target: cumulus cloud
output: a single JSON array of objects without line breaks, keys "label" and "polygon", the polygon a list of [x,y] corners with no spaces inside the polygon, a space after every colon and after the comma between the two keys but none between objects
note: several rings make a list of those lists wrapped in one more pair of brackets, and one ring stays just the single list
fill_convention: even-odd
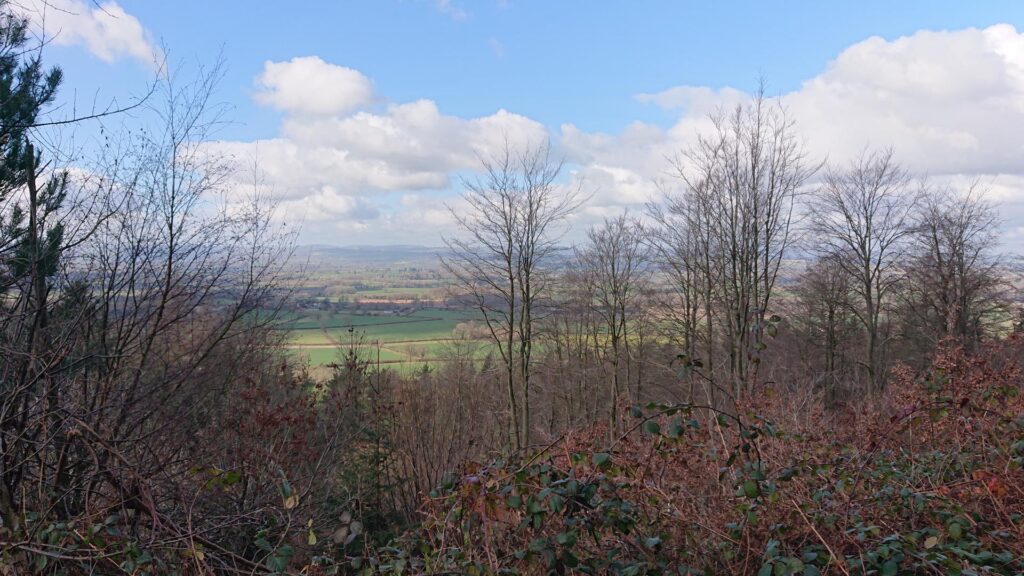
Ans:
[{"label": "cumulus cloud", "polygon": [[[812,151],[823,157],[848,160],[867,147],[893,146],[900,160],[913,170],[934,174],[1024,172],[1024,144],[1018,136],[1024,128],[1024,35],[1010,25],[1002,24],[983,29],[968,29],[952,31],[923,31],[889,41],[876,36],[850,46],[829,63],[822,73],[804,82],[798,90],[780,96]],[[729,88],[714,91],[704,87],[678,86],[658,93],[637,95],[638,100],[683,112],[673,131],[720,107],[729,107],[750,97],[745,93]]]},{"label": "cumulus cloud", "polygon": [[846,158],[866,145],[892,145],[902,161],[917,170],[932,173],[1024,173],[1024,146],[1019,136],[1024,128],[1024,36],[1010,25],[998,25],[987,28],[937,32],[925,31],[891,41],[874,37],[848,48],[822,73],[785,98],[813,146]]},{"label": "cumulus cloud", "polygon": [[279,137],[257,142],[221,141],[205,143],[205,151],[235,165],[238,180],[230,185],[241,194],[251,186],[251,168],[255,162],[267,189],[281,202],[282,214],[305,222],[308,229],[328,233],[332,230],[371,230],[381,238],[416,240],[430,244],[438,241],[436,230],[450,225],[450,214],[438,196],[448,196],[455,175],[478,168],[480,158],[497,154],[507,145],[515,147],[544,142],[548,135],[544,126],[524,116],[503,110],[473,119],[444,114],[433,101],[424,99],[403,103],[375,104],[371,81],[359,72],[312,57],[267,64],[256,82],[263,89],[253,97],[284,112]]},{"label": "cumulus cloud", "polygon": [[152,45],[147,31],[136,17],[126,12],[117,2],[111,1],[100,4],[81,0],[28,0],[11,5],[30,20],[33,29],[39,37],[49,39],[53,44],[66,46],[79,45],[85,47],[91,54],[106,62],[113,62],[122,58],[133,58],[151,66],[157,61],[159,51]]},{"label": "cumulus cloud", "polygon": [[257,161],[260,172],[283,199],[302,197],[324,185],[329,185],[340,194],[365,195],[382,192],[445,189],[451,184],[451,174],[478,166],[478,157],[496,154],[508,141],[512,146],[541,142],[547,135],[542,125],[525,117],[501,110],[489,116],[467,119],[442,114],[434,103],[427,99],[410,103],[392,105],[380,112],[361,112],[349,116],[330,118],[288,118],[283,122],[281,138],[257,142],[210,142],[206,146],[209,152],[234,160],[240,169]]},{"label": "cumulus cloud", "polygon": [[[921,32],[895,39],[869,38],[842,51],[815,76],[780,97],[813,157],[843,163],[870,147],[893,147],[899,161],[916,173],[963,187],[976,180],[991,189],[992,200],[1002,202],[1007,223],[1024,219],[1024,47],[1024,35],[1008,24],[981,29]],[[364,91],[320,102],[320,91],[302,88],[304,73],[259,79],[273,96],[259,96],[285,112],[278,139],[260,143],[260,165],[280,194],[296,208],[365,227],[376,241],[411,237],[429,245],[452,223],[440,197],[450,198],[454,175],[478,168],[478,156],[498,152],[508,140],[513,146],[544,141],[550,131],[532,119],[503,110],[474,119],[445,114],[430,100],[373,105],[372,84],[359,72],[313,59],[310,68],[349,71],[338,84],[364,86]],[[587,132],[567,123],[557,129],[556,144],[569,163],[568,179],[592,194],[576,220],[578,225],[657,198],[661,187],[674,185],[671,161],[696,141],[696,134],[709,128],[708,114],[749,100],[750,95],[734,88],[679,86],[655,93],[637,95],[636,100],[672,111],[676,118],[668,125],[635,122],[615,133]],[[215,143],[231,156],[244,157],[254,151],[254,143]]]},{"label": "cumulus cloud", "polygon": [[[898,160],[914,173],[964,188],[976,180],[989,189],[991,199],[1002,203],[1007,222],[1024,219],[1024,102],[1024,35],[1008,24],[951,31],[922,31],[892,40],[873,37],[848,47],[826,66],[822,72],[780,98],[812,156],[843,164],[868,148],[893,147]],[[602,189],[594,199],[600,205],[630,204],[645,196],[656,196],[659,184],[672,184],[670,160],[694,143],[696,133],[709,128],[708,115],[750,100],[750,94],[733,88],[714,89],[700,86],[676,86],[658,93],[636,95],[636,99],[679,114],[669,127],[635,123],[618,134],[586,133],[569,124],[561,128],[561,142],[571,159],[580,165],[579,174]]]},{"label": "cumulus cloud", "polygon": [[289,113],[316,115],[337,115],[368,105],[373,101],[373,83],[359,71],[346,67],[330,64],[315,56],[297,57],[285,62],[265,62],[262,73],[256,78],[257,92],[255,96],[256,101]]}]

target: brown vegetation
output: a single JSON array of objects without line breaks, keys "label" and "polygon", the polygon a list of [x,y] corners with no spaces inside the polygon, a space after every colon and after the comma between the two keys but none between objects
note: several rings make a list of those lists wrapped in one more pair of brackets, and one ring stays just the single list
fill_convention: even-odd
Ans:
[{"label": "brown vegetation", "polygon": [[[0,23],[0,137],[0,575],[17,574],[1016,574],[1024,573],[1024,405],[1021,368],[1024,339],[995,246],[995,211],[974,189],[965,195],[912,180],[887,150],[817,172],[793,136],[793,119],[764,95],[713,117],[713,130],[676,161],[677,183],[643,218],[609,218],[572,251],[561,247],[562,225],[580,203],[579,189],[560,184],[560,163],[546,144],[484,160],[484,178],[466,183],[467,204],[445,265],[456,281],[455,297],[483,313],[483,324],[462,324],[440,362],[405,377],[372,362],[354,329],[323,380],[290,360],[275,319],[290,290],[282,269],[291,249],[256,187],[248,201],[221,204],[227,166],[201,146],[220,116],[211,102],[217,67],[188,80],[163,73],[150,100],[148,129],[110,140],[86,170],[64,170],[37,148],[34,127],[61,81],[28,51],[25,22],[7,14]],[[498,353],[483,357],[473,335],[492,339]]]}]

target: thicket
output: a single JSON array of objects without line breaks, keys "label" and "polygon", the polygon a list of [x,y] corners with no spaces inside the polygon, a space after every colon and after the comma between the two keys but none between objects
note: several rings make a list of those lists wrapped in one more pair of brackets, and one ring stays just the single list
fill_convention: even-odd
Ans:
[{"label": "thicket", "polygon": [[777,389],[764,385],[739,402],[735,414],[689,403],[635,406],[621,424],[629,430],[610,445],[601,426],[575,430],[526,458],[468,465],[423,500],[421,524],[390,544],[350,558],[342,571],[367,574],[444,573],[487,574],[1019,574],[1024,568],[1024,418],[1020,366],[1024,342],[1018,334],[972,355],[947,341],[924,373],[898,368],[890,392],[872,402],[841,410],[827,409],[819,397],[798,408]]}]

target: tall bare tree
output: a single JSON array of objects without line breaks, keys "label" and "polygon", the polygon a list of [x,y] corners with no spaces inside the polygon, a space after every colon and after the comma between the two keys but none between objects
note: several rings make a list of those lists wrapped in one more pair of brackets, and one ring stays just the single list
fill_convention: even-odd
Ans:
[{"label": "tall bare tree", "polygon": [[678,285],[703,300],[708,344],[707,357],[713,359],[715,344],[714,325],[721,327],[724,349],[729,360],[728,375],[735,393],[746,389],[752,382],[764,336],[764,328],[782,261],[793,239],[792,229],[795,203],[801,187],[814,170],[794,132],[794,123],[778,103],[765,97],[763,87],[751,102],[712,116],[712,131],[698,135],[698,143],[675,160],[676,173],[684,185],[683,193],[669,198],[659,220],[672,226],[685,226],[684,230],[662,233],[671,243],[662,250],[663,258],[690,257],[693,263],[672,263]]},{"label": "tall bare tree", "polygon": [[583,201],[578,188],[560,187],[556,181],[564,163],[553,158],[548,143],[515,151],[507,144],[498,156],[481,159],[484,175],[478,179],[465,181],[464,206],[449,207],[463,234],[444,238],[448,253],[442,258],[443,265],[456,280],[456,286],[482,314],[504,365],[510,417],[510,434],[513,446],[517,449],[530,444],[531,409],[530,394],[535,330],[543,301],[550,289],[548,265],[560,249],[558,242],[563,234],[558,225]]},{"label": "tall bare tree", "polygon": [[853,335],[857,332],[858,326],[851,310],[850,274],[833,258],[826,256],[813,261],[799,278],[794,293],[791,322],[813,350],[820,351],[820,361],[811,365],[815,373],[813,381],[815,386],[823,386],[830,398],[834,398],[841,380],[841,376],[847,366],[846,358],[849,350],[854,346]]},{"label": "tall bare tree", "polygon": [[627,367],[626,383],[628,387],[629,347],[629,323],[648,276],[646,245],[644,241],[644,230],[640,222],[624,213],[612,219],[605,219],[602,225],[589,229],[586,245],[576,250],[576,258],[585,275],[585,279],[592,287],[593,300],[591,305],[603,322],[603,335],[607,340],[607,350],[606,359],[609,365],[609,429],[612,435],[616,433],[618,420],[617,407],[623,390],[620,384],[620,365],[624,359]]},{"label": "tall bare tree", "polygon": [[902,276],[900,264],[908,246],[907,237],[913,230],[910,225],[917,195],[906,172],[895,163],[891,150],[873,153],[866,152],[844,169],[829,168],[811,204],[811,227],[819,252],[836,262],[850,278],[850,288],[855,297],[853,311],[864,330],[866,338],[866,349],[860,362],[866,371],[869,385],[875,390],[884,386],[886,366],[885,352],[887,341],[884,325],[887,320],[887,309]]},{"label": "tall bare tree", "polygon": [[994,208],[975,185],[963,193],[947,188],[931,188],[921,199],[913,219],[913,232],[910,236],[910,246],[904,266],[907,276],[904,292],[905,304],[902,309],[908,321],[907,329],[920,339],[925,349],[933,349],[940,339],[952,336],[970,349],[1005,319],[1008,302],[996,252],[998,217]]}]

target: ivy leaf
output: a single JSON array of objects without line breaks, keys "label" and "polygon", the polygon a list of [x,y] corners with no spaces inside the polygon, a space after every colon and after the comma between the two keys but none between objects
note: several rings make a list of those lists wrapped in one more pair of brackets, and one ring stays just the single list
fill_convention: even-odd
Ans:
[{"label": "ivy leaf", "polygon": [[661,431],[659,423],[655,421],[652,420],[645,422],[643,427],[644,431],[650,434],[655,435],[659,435]]}]

